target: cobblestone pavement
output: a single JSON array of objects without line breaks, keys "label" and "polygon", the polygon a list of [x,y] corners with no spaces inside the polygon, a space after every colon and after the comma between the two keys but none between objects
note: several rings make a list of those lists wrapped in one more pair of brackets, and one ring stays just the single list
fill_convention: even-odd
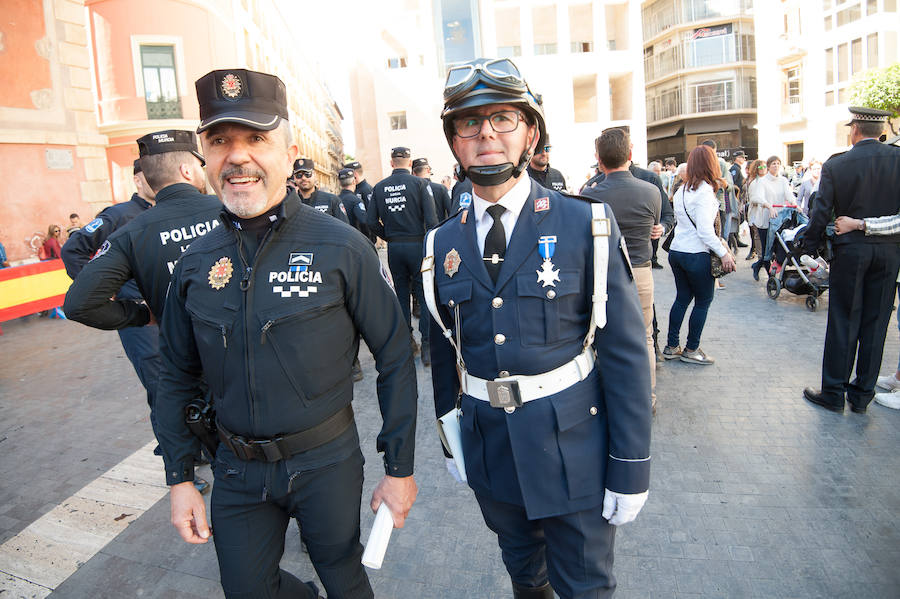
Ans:
[{"label": "cobblestone pavement", "polygon": [[[807,404],[800,397],[803,386],[818,386],[828,296],[815,314],[807,311],[803,297],[784,294],[774,302],[766,297],[763,283],[753,281],[746,261],[739,272],[726,278],[727,288],[716,294],[701,346],[718,361],[710,367],[673,362],[658,365],[659,405],[653,428],[653,464],[649,502],[636,521],[618,530],[615,568],[619,598],[718,597],[897,597],[900,592],[900,456],[900,413],[872,404],[867,415],[829,413]],[[114,333],[93,330],[71,322],[30,317],[3,324],[0,352],[0,544],[8,540],[92,480],[152,440],[145,397]],[[470,489],[454,483],[445,470],[435,432],[429,375],[417,360],[420,391],[416,470],[420,493],[404,529],[395,531],[382,570],[369,572],[378,598],[506,598],[512,595],[493,535],[484,526]],[[168,521],[168,498],[164,498],[143,514],[55,589],[51,598],[222,598],[213,545],[193,546],[182,543]],[[380,419],[374,394],[375,371],[372,358],[364,349],[360,355],[366,376],[358,386],[354,408],[367,461],[363,513],[363,541],[373,520],[366,500],[383,472],[374,448]],[[283,567],[306,579],[314,575],[293,527],[288,531]],[[664,330],[675,289],[669,268],[655,272],[658,317]],[[891,320],[882,372],[892,371],[900,349],[895,320]],[[0,598],[17,597],[8,576],[0,575]],[[10,560],[0,551],[0,573]]]}]

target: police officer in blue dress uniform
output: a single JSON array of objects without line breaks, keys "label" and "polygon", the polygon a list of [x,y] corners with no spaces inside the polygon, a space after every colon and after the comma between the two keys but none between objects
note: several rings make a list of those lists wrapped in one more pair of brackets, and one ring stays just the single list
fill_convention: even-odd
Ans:
[{"label": "police officer in blue dress uniform", "polygon": [[472,184],[471,180],[465,178],[460,172],[458,165],[454,169],[454,177],[456,181],[451,190],[451,209],[450,214],[455,214],[461,208],[470,208],[472,201]]},{"label": "police officer in blue dress uniform", "polygon": [[437,217],[438,222],[444,220],[451,214],[452,204],[450,193],[444,185],[431,181],[432,170],[427,158],[422,157],[413,160],[412,165],[412,171],[414,175],[423,179],[427,182],[432,193],[434,199]]},{"label": "police officer in blue dress uniform", "polygon": [[[886,332],[892,310],[900,259],[900,235],[868,235],[861,229],[834,237],[830,276],[828,317],[822,366],[821,389],[805,388],[803,394],[806,400],[831,411],[843,412],[845,399],[853,412],[865,413],[874,395],[876,381],[881,363]],[[827,225],[836,217],[847,216],[857,219],[900,214],[900,149],[879,142],[889,111],[851,106],[850,137],[853,147],[848,151],[832,156],[823,164],[819,187],[803,241],[804,253],[814,253],[824,237]],[[854,363],[857,377],[851,381]]]},{"label": "police officer in blue dress uniform", "polygon": [[[391,152],[392,174],[375,185],[367,216],[369,229],[375,234],[388,242],[388,262],[396,291],[406,322],[411,326],[410,298],[413,293],[418,298],[419,304],[423,305],[420,268],[422,242],[425,232],[437,224],[436,208],[432,192],[426,181],[411,174],[410,149],[405,147],[394,147]],[[422,344],[422,359],[425,366],[429,363],[427,318],[419,318],[419,328]],[[411,345],[416,351],[416,344],[411,335]]]},{"label": "police officer in blue dress uniform", "polygon": [[[104,209],[88,224],[72,233],[62,248],[61,255],[68,275],[74,280],[111,234],[154,205],[155,195],[141,172],[140,159],[135,159],[133,165],[133,178],[136,190],[129,201],[115,204]],[[158,326],[154,324],[141,327],[126,327],[117,330],[123,348],[147,394],[148,405],[151,409],[151,426],[156,431],[155,415],[153,408],[160,365],[158,335]],[[139,302],[143,300],[135,282],[131,278],[114,294],[118,299]]]},{"label": "police officer in blue dress uniform", "polygon": [[423,271],[432,316],[432,377],[437,417],[452,415],[458,402],[464,473],[448,458],[447,467],[456,476],[466,476],[489,528],[495,532],[517,598],[552,598],[554,590],[563,599],[612,596],[615,586],[612,568],[615,527],[633,519],[646,501],[649,483],[651,406],[648,361],[641,310],[623,240],[611,212],[603,204],[545,189],[529,179],[525,170],[535,149],[543,144],[545,128],[541,104],[511,61],[478,59],[449,69],[444,94],[443,126],[452,151],[473,184],[474,199],[470,208],[461,210],[426,237]]},{"label": "police officer in blue dress uniform", "polygon": [[320,190],[316,184],[315,165],[313,159],[297,159],[294,164],[292,176],[300,198],[303,203],[319,211],[330,215],[349,224],[350,222],[344,206],[338,197],[328,192]]},{"label": "police officer in blue dress uniform", "polygon": [[222,586],[227,598],[317,598],[317,589],[279,568],[289,518],[297,518],[312,563],[330,599],[374,597],[360,559],[359,529],[363,458],[353,417],[351,367],[361,336],[372,349],[378,373],[378,397],[384,422],[375,446],[384,453],[385,474],[369,502],[374,511],[384,502],[401,527],[417,493],[413,473],[416,408],[416,379],[406,322],[373,246],[355,229],[309,206],[283,188],[298,150],[291,139],[285,85],[273,75],[240,69],[211,71],[196,82],[201,121],[199,130],[209,178],[224,206],[220,226],[189,247],[174,269],[161,328],[162,369],[158,404],[160,435],[171,499],[173,524],[187,543],[206,543],[211,535],[202,498],[191,485],[193,455],[199,442],[185,425],[184,410],[205,380],[214,399],[220,441],[215,458],[211,513]]}]

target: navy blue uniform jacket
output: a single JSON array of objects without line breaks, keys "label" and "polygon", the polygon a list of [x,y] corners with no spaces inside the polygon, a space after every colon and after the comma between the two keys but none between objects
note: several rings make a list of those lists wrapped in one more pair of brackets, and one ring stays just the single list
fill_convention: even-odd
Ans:
[{"label": "navy blue uniform jacket", "polygon": [[[636,493],[648,490],[651,410],[645,334],[639,301],[612,211],[607,209],[611,224],[608,284],[607,325],[597,331],[594,344],[598,357],[593,372],[584,380],[555,395],[532,401],[510,414],[463,394],[461,426],[468,482],[472,489],[497,500],[524,506],[530,519],[581,511],[602,504],[605,487],[620,493]],[[463,357],[470,374],[485,379],[497,378],[502,370],[515,374],[540,374],[561,366],[579,354],[588,329],[593,287],[593,245],[590,230],[591,212],[589,202],[543,188],[534,183],[514,229],[496,285],[491,282],[476,243],[474,217],[457,213],[437,229],[435,244],[435,284],[438,303],[445,325],[454,327],[450,302],[459,307]],[[454,407],[459,387],[453,349],[432,322],[432,370],[436,415],[443,415]],[[542,287],[536,277],[543,261],[537,250],[539,236],[556,235],[558,239],[552,261],[560,271],[555,287]],[[445,256],[455,248],[462,263],[451,278],[444,267]],[[535,213],[535,199],[548,197],[550,208]],[[506,335],[502,345],[495,341],[496,334]]]}]

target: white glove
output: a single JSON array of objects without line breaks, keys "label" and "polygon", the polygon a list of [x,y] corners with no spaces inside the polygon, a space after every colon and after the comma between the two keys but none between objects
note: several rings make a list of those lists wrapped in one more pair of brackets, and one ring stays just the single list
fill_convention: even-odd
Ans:
[{"label": "white glove", "polygon": [[625,494],[619,493],[606,489],[603,504],[602,516],[608,520],[611,525],[618,526],[633,521],[641,510],[648,498],[648,491],[635,494]]},{"label": "white glove", "polygon": [[445,457],[445,461],[446,467],[448,471],[452,476],[457,483],[461,483],[463,482],[456,464],[454,459]]}]

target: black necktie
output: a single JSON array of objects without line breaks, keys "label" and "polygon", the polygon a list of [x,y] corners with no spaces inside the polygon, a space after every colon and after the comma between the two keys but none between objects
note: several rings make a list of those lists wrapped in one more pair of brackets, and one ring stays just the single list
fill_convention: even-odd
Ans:
[{"label": "black necktie", "polygon": [[496,204],[487,208],[487,213],[493,218],[493,223],[485,239],[483,256],[485,265],[488,273],[495,284],[501,268],[501,266],[506,248],[506,234],[502,223],[500,219],[502,214],[507,210],[502,206]]}]

